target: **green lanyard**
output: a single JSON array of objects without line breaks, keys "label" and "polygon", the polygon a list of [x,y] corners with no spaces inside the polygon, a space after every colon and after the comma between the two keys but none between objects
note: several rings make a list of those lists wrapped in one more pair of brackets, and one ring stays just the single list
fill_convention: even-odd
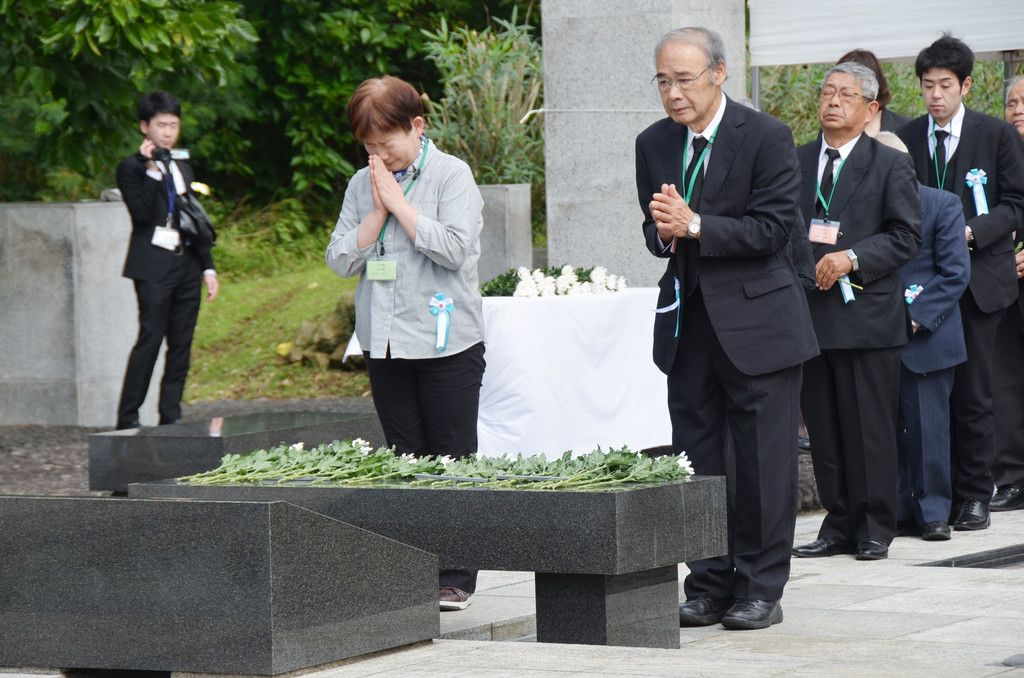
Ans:
[{"label": "green lanyard", "polygon": [[[935,168],[937,183],[940,190],[944,189],[944,182],[948,167],[948,155],[940,177],[938,169],[937,152],[937,148],[939,143],[935,134],[934,120],[929,117],[929,121],[931,128],[931,134],[935,143],[935,147],[933,150],[933,161]],[[946,138],[952,138],[952,133]]]},{"label": "green lanyard", "polygon": [[[824,208],[826,221],[828,220],[830,204],[836,188],[841,170],[846,160],[842,159],[836,169],[833,178],[833,183],[828,200],[826,200],[820,190],[820,178],[816,185],[816,194],[821,203]],[[830,158],[829,163],[833,162]]]},{"label": "green lanyard", "polygon": [[[414,172],[412,179],[403,191],[403,197],[407,196],[415,183],[422,168],[425,162],[429,148],[429,139],[424,139],[422,156]],[[385,254],[384,243],[385,237],[388,226],[394,219],[393,215],[389,214],[379,234],[377,250],[379,256]]]},{"label": "green lanyard", "polygon": [[[711,136],[707,145],[699,156],[688,185],[686,181],[686,176],[688,143],[684,142],[682,166],[682,179],[681,184],[685,189],[683,198],[688,205],[694,189],[697,173],[703,170],[703,164],[713,145],[717,132],[717,127],[715,131]],[[689,135],[689,129],[687,129],[687,138]]]}]

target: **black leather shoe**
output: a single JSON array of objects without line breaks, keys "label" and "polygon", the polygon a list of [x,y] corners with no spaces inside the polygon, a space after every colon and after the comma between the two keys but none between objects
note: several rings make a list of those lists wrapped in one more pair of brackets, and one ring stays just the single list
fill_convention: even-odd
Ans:
[{"label": "black leather shoe", "polygon": [[880,542],[868,540],[859,543],[855,557],[858,560],[878,560],[888,558],[888,546]]},{"label": "black leather shoe", "polygon": [[120,422],[116,424],[115,430],[123,430],[136,429],[141,427],[141,423],[137,420],[133,420],[135,421]]},{"label": "black leather shoe", "polygon": [[989,507],[991,511],[1007,511],[1020,509],[1024,508],[1024,484],[1011,484],[1000,487],[989,503]]},{"label": "black leather shoe", "polygon": [[851,552],[845,541],[837,538],[825,537],[827,538],[820,538],[810,543],[792,548],[792,554],[798,557],[806,558],[821,557],[827,557],[844,554],[848,554]]},{"label": "black leather shoe", "polygon": [[765,628],[783,621],[783,613],[780,603],[776,601],[748,600],[736,600],[734,605],[727,611],[722,619],[722,624],[725,628],[737,630],[752,630]]},{"label": "black leather shoe", "polygon": [[701,595],[687,600],[679,606],[680,627],[708,626],[719,623],[722,619],[727,610],[729,610],[733,603],[732,599],[718,599]]},{"label": "black leather shoe", "polygon": [[951,533],[949,525],[944,521],[928,522],[921,527],[920,535],[923,540],[928,541],[942,541],[951,539]]},{"label": "black leather shoe", "polygon": [[952,525],[954,530],[961,531],[971,531],[985,529],[990,526],[990,518],[989,507],[985,502],[975,499],[968,499],[963,501]]}]

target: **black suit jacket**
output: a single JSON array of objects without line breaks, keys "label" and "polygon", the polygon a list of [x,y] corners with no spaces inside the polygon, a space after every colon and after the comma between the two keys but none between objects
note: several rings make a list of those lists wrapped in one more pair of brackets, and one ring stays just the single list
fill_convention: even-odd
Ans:
[{"label": "black suit jacket", "polygon": [[[947,181],[952,180],[951,191],[960,197],[967,223],[974,235],[975,243],[971,256],[971,277],[969,288],[979,309],[988,314],[1008,307],[1018,295],[1013,258],[1013,242],[1009,234],[1024,221],[1024,160],[1021,156],[1019,137],[1013,126],[1003,121],[967,109],[956,151],[950,159]],[[924,115],[913,120],[897,132],[906,144],[913,158],[918,179],[929,186],[928,165],[931,161],[927,140],[929,115]],[[972,191],[966,184],[966,173],[973,168],[983,169],[988,177],[984,188],[989,209],[986,215],[977,215]]]},{"label": "black suit jacket", "polygon": [[896,132],[905,125],[910,122],[910,118],[903,116],[886,108],[881,111],[880,131]]},{"label": "black suit jacket", "polygon": [[[844,305],[839,282],[827,291],[813,290],[807,294],[816,333],[821,349],[882,348],[902,346],[908,339],[908,318],[899,276],[899,268],[913,258],[919,249],[921,216],[917,183],[909,156],[880,144],[866,135],[861,135],[842,167],[830,204],[830,219],[840,222],[840,236],[835,245],[812,243],[815,263],[828,253],[853,249],[858,258],[859,270],[850,274],[851,281],[862,286],[863,290],[854,289],[855,301]],[[802,172],[801,209],[808,219],[814,214],[821,137],[797,150]]]},{"label": "black suit jacket", "polygon": [[[702,216],[702,233],[699,246],[699,284],[714,332],[731,362],[744,374],[758,375],[797,365],[818,353],[807,306],[788,250],[793,229],[804,229],[796,200],[800,184],[791,131],[776,119],[728,100],[711,152],[696,213]],[[660,282],[659,307],[670,305],[675,298],[675,280],[684,281],[683,258],[664,252],[648,204],[663,183],[681,185],[682,152],[688,129],[667,117],[644,130],[635,140],[637,194],[644,216],[642,228],[648,249],[656,256],[670,258]],[[663,372],[670,372],[678,345],[675,313],[661,313],[656,317],[654,333],[654,361]]]},{"label": "black suit jacket", "polygon": [[[156,226],[165,226],[168,209],[168,201],[165,184],[146,175],[145,156],[137,154],[121,160],[117,168],[117,183],[131,218],[132,232],[123,273],[124,276],[135,280],[155,282],[161,280],[177,267],[180,256],[151,243]],[[193,251],[198,255],[204,270],[215,268],[209,248],[196,247]],[[175,163],[181,171],[187,188],[195,177],[191,168],[185,161],[176,159]],[[191,248],[185,248],[185,256],[189,256]]]}]

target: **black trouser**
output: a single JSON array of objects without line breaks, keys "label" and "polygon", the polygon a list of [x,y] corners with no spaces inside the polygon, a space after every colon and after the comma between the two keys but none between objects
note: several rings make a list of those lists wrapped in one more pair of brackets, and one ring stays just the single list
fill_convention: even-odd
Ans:
[{"label": "black trouser", "polygon": [[667,379],[669,411],[672,423],[673,451],[685,451],[697,474],[727,476],[729,554],[686,563],[690,571],[683,585],[687,599],[703,594],[722,599],[780,600],[789,576],[797,503],[797,451],[798,403],[801,369],[800,365],[761,375],[747,375],[739,371],[727,357],[712,326],[699,289],[687,297],[683,307],[681,334],[684,338]]},{"label": "black trouser", "polygon": [[951,441],[951,467],[955,502],[973,498],[988,503],[993,491],[992,465],[995,455],[992,377],[993,352],[998,328],[1005,311],[990,313],[981,312],[969,290],[962,296],[960,302],[968,361],[956,366],[951,401],[952,434]]},{"label": "black trouser", "polygon": [[993,387],[993,409],[995,420],[995,443],[996,457],[992,467],[994,483],[999,486],[1024,483],[1024,314],[1015,303],[1006,314],[999,327],[994,354]]},{"label": "black trouser", "polygon": [[[447,455],[457,458],[475,454],[477,450],[477,423],[480,391],[485,364],[483,343],[479,343],[465,350],[449,356],[426,359],[371,358],[365,353],[374,403],[388,445],[395,445],[397,453]],[[476,586],[476,570],[440,570],[440,585],[456,587],[473,594]]]},{"label": "black trouser", "polygon": [[897,484],[897,439],[896,430],[899,400],[900,348],[876,349],[827,349],[805,363],[801,403],[812,444],[811,450],[816,482],[822,504],[828,512],[819,530],[818,537],[844,540],[854,546],[863,541],[875,541],[888,545],[895,535]]},{"label": "black trouser", "polygon": [[158,410],[161,424],[173,422],[181,418],[180,405],[190,362],[191,344],[201,301],[202,281],[202,263],[190,248],[186,248],[184,254],[177,258],[177,266],[160,281],[135,281],[139,319],[139,335],[129,357],[118,408],[117,428],[133,428],[138,425],[139,410],[145,399],[162,342],[167,341],[164,372],[161,382]]}]

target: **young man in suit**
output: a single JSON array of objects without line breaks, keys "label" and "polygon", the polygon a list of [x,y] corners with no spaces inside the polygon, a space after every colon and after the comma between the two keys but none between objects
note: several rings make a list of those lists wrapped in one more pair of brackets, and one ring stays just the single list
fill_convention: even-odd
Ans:
[{"label": "young man in suit", "polygon": [[806,362],[800,403],[812,443],[811,450],[818,490],[827,514],[819,530],[818,539],[792,550],[799,557],[822,557],[854,552],[860,561],[887,558],[888,546],[895,535],[895,505],[897,478],[896,421],[899,398],[900,348],[907,342],[908,324],[898,270],[917,253],[920,243],[920,205],[912,166],[907,156],[882,145],[864,133],[866,122],[877,113],[877,81],[870,69],[856,62],[838,63],[826,73],[818,102],[822,137],[797,149],[802,172],[801,203],[814,251],[818,289],[807,294],[821,355]]},{"label": "young man in suit", "polygon": [[[990,504],[991,511],[1003,511],[1024,509],[1024,222],[1016,229],[1015,248],[1015,262],[1018,291],[1017,301],[1007,311],[998,330],[994,354],[995,368],[993,374],[993,409],[995,417],[995,439],[996,457],[992,468],[994,481],[998,489]],[[1021,140],[1021,148],[1024,152],[1024,76],[1017,76],[1007,86],[1004,119],[1013,125]]]},{"label": "young man in suit", "polygon": [[[926,541],[949,540],[951,535],[948,520],[951,507],[951,489],[949,443],[949,402],[955,366],[967,359],[958,301],[968,285],[970,267],[968,251],[963,235],[965,223],[961,203],[953,194],[918,183],[922,221],[921,227],[922,243],[918,255],[900,269],[900,279],[912,324],[912,336],[901,352],[900,401],[898,432],[899,450],[899,471],[897,520],[907,533],[916,534]],[[906,145],[892,132],[883,132],[875,137],[881,143],[907,154]]]},{"label": "young man in suit", "polygon": [[193,241],[179,230],[179,199],[188,191],[193,178],[192,170],[184,160],[171,160],[170,153],[180,135],[181,107],[176,98],[166,92],[156,91],[143,95],[138,104],[139,129],[144,137],[137,153],[122,160],[117,167],[117,183],[131,218],[132,230],[123,276],[133,279],[138,302],[139,335],[130,355],[118,407],[117,429],[139,427],[139,409],[144,401],[162,342],[167,341],[164,373],[161,383],[158,409],[161,425],[173,423],[181,417],[180,403],[189,366],[191,343],[199,309],[202,283],[206,284],[208,302],[216,297],[219,287],[209,247]]},{"label": "young man in suit", "polygon": [[994,486],[991,468],[995,454],[992,376],[992,358],[998,326],[1004,313],[1017,297],[1012,232],[1020,226],[1024,213],[1024,166],[1014,128],[1005,122],[967,109],[962,102],[970,90],[974,56],[969,46],[947,34],[919,53],[914,66],[929,113],[911,121],[898,132],[913,157],[918,179],[924,184],[954,193],[961,199],[966,221],[964,237],[970,249],[971,273],[968,290],[960,301],[968,360],[955,369],[951,401],[954,508],[951,518],[955,530],[983,530],[990,525],[989,504]]},{"label": "young man in suit", "polygon": [[793,229],[803,228],[797,216],[798,171],[791,133],[781,122],[729,100],[721,90],[728,73],[720,36],[706,29],[690,27],[671,31],[656,48],[656,84],[668,117],[646,128],[636,139],[636,178],[646,244],[653,255],[668,259],[660,284],[659,308],[654,331],[654,361],[668,376],[668,402],[673,428],[673,449],[687,453],[697,473],[728,476],[730,545],[728,556],[686,563],[691,571],[685,582],[686,601],[679,607],[681,626],[718,624],[737,629],[759,629],[783,621],[780,600],[788,578],[796,502],[797,399],[802,362],[817,352],[804,296],[788,249]]}]

